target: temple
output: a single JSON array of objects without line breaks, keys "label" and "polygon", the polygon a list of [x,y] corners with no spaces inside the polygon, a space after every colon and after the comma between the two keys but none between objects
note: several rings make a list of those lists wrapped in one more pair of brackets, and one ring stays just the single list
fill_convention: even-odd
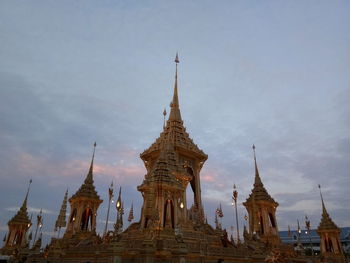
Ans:
[{"label": "temple", "polygon": [[[109,198],[106,224],[102,235],[96,231],[97,216],[99,207],[102,202],[94,186],[94,161],[96,142],[94,146],[90,167],[83,183],[77,191],[68,199],[68,191],[66,191],[54,229],[58,234],[53,236],[49,244],[40,251],[40,245],[29,246],[27,233],[32,223],[27,214],[27,203],[29,188],[22,206],[16,215],[8,222],[9,232],[4,246],[1,250],[2,254],[11,255],[13,262],[25,262],[76,263],[80,262],[111,263],[158,263],[162,262],[181,263],[248,262],[321,262],[324,258],[331,262],[343,262],[342,252],[339,241],[339,231],[327,212],[321,194],[323,214],[318,231],[322,239],[322,257],[309,258],[295,251],[293,247],[282,243],[278,235],[278,226],[276,215],[278,204],[270,195],[262,183],[256,159],[255,146],[253,146],[255,175],[253,188],[250,195],[243,204],[248,212],[248,229],[244,228],[244,240],[240,240],[237,221],[237,240],[229,239],[227,231],[222,226],[220,220],[223,215],[221,203],[215,214],[215,229],[207,222],[201,195],[201,170],[208,157],[191,138],[185,127],[181,115],[179,98],[178,71],[179,58],[176,53],[175,64],[175,79],[169,117],[165,122],[158,138],[145,150],[140,155],[145,167],[144,180],[136,187],[143,199],[140,220],[130,224],[125,230],[123,223],[124,208],[122,192],[120,187],[115,206],[117,213],[113,230],[108,231],[107,225],[113,192],[113,182],[109,189]],[[67,198],[70,205],[70,213],[66,221]],[[133,206],[128,217],[128,222],[133,221]],[[59,233],[60,229],[66,227],[62,238]]]}]

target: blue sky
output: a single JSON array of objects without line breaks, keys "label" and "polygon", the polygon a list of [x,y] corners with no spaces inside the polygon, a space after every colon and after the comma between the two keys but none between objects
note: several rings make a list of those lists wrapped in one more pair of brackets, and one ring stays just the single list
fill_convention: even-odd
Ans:
[{"label": "blue sky", "polygon": [[[224,211],[223,225],[228,228],[233,224],[233,210],[230,206],[233,182],[238,186],[241,224],[245,213],[242,203],[252,188],[254,174],[252,144],[256,145],[258,163],[262,179],[269,192],[280,205],[277,211],[279,228],[283,230],[308,214],[313,228],[319,224],[321,211],[317,185],[322,184],[327,209],[338,226],[350,226],[349,193],[350,129],[350,16],[350,2],[344,1],[199,1],[0,1],[0,168],[0,235],[6,234],[6,224],[23,201],[28,180],[33,179],[29,202],[30,210],[34,217],[40,208],[44,209],[44,232],[46,241],[53,230],[53,226],[67,186],[71,195],[78,189],[88,171],[93,142],[97,140],[95,179],[97,190],[104,201],[98,213],[99,227],[101,231],[107,208],[107,189],[112,179],[118,187],[122,185],[127,212],[133,200],[137,221],[142,200],[135,187],[142,182],[145,170],[138,155],[155,140],[162,128],[164,107],[169,109],[174,79],[174,55],[179,52],[179,86],[180,106],[185,125],[192,138],[210,156],[202,171],[202,188],[203,200],[209,222],[213,224],[215,208],[221,201]],[[115,210],[110,219],[115,221]]]}]

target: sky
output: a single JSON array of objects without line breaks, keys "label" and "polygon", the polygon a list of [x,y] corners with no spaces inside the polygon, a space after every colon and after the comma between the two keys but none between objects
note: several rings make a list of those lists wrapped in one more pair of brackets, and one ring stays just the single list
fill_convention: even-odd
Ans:
[{"label": "sky", "polygon": [[[97,144],[94,166],[94,184],[103,202],[98,211],[98,232],[102,233],[106,217],[109,185],[113,180],[116,192],[121,185],[125,209],[125,223],[132,201],[134,205],[135,222],[139,220],[142,198],[136,187],[141,184],[146,171],[138,155],[152,144],[162,130],[164,107],[168,112],[173,90],[175,66],[174,57],[179,51],[179,96],[181,113],[187,130],[194,141],[209,157],[201,172],[202,199],[208,221],[213,225],[216,207],[221,203],[224,215],[222,225],[230,231],[234,221],[234,210],[231,205],[232,185],[236,183],[238,192],[238,212],[241,233],[246,212],[242,204],[252,189],[254,178],[254,167],[252,145],[255,144],[260,175],[267,190],[278,203],[277,216],[279,230],[295,229],[298,219],[304,227],[304,218],[307,213],[313,229],[320,223],[321,207],[318,184],[321,185],[326,206],[333,220],[341,227],[350,226],[349,164],[350,158],[350,1],[145,1],[35,0],[31,1],[3,0],[0,4],[0,239],[7,233],[7,223],[23,202],[29,180],[33,179],[28,200],[29,213],[34,217],[43,208],[43,236],[46,243],[53,234],[54,225],[67,187],[70,196],[76,192],[87,174],[95,140]],[[109,220],[109,229],[113,228],[117,213],[113,207]]]}]

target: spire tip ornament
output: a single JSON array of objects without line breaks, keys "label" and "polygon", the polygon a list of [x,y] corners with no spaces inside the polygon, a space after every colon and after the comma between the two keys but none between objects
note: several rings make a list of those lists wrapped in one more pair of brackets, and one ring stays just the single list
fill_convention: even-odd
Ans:
[{"label": "spire tip ornament", "polygon": [[179,60],[178,53],[177,51],[175,59],[175,63],[179,63],[180,61]]}]

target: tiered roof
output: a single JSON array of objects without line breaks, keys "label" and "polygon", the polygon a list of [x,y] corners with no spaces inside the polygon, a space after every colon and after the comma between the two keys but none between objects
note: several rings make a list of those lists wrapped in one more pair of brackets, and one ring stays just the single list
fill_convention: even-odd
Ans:
[{"label": "tiered roof", "polygon": [[17,213],[8,223],[9,225],[12,224],[20,224],[27,225],[31,224],[31,221],[28,216],[27,207],[27,201],[30,188],[30,185],[32,181],[30,180],[29,186],[24,200],[22,205],[20,209]]},{"label": "tiered roof", "polygon": [[[326,209],[321,191],[320,191],[322,206],[322,216],[321,221],[319,225],[317,230],[319,231],[326,230],[335,230],[340,231],[338,227],[333,221],[328,213]],[[320,186],[319,187],[320,189]]]},{"label": "tiered roof", "polygon": [[260,177],[256,159],[255,148],[254,144],[253,146],[254,153],[255,171],[255,179],[254,186],[252,190],[252,192],[247,199],[247,202],[266,201],[274,203],[277,205],[279,204],[269,195],[262,182]]},{"label": "tiered roof", "polygon": [[94,149],[92,158],[90,166],[89,171],[84,182],[79,189],[70,199],[70,200],[79,198],[83,197],[84,198],[100,200],[100,198],[95,189],[93,178],[93,164],[95,152],[96,142],[94,145]]},{"label": "tiered roof", "polygon": [[177,54],[175,59],[176,65],[175,83],[174,88],[174,92],[172,101],[170,105],[171,109],[170,113],[169,118],[164,129],[160,135],[152,145],[142,153],[141,152],[140,156],[144,161],[148,155],[154,152],[161,151],[164,147],[170,143],[172,144],[174,148],[181,148],[195,154],[204,161],[207,159],[207,155],[195,144],[186,131],[186,129],[183,125],[183,123],[179,106],[178,92],[177,83],[177,65],[179,62]]}]

